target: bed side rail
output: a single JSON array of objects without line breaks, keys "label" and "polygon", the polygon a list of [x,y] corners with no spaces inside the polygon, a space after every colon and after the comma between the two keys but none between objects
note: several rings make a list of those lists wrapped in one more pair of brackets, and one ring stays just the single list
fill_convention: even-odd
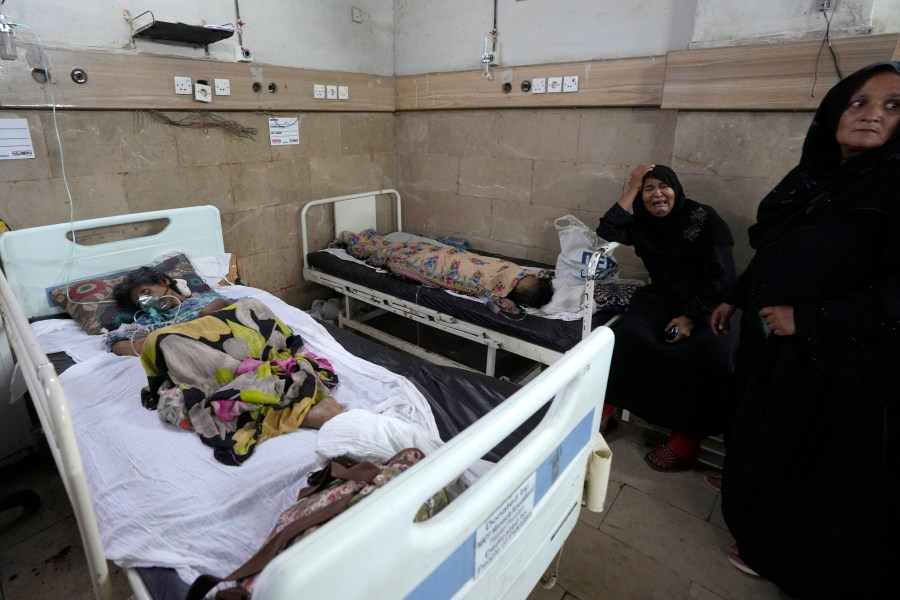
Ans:
[{"label": "bed side rail", "polygon": [[[309,209],[316,206],[347,202],[351,213],[358,207],[364,207],[371,210],[371,221],[360,226],[356,220],[351,220],[354,224],[348,228],[357,232],[369,227],[376,228],[375,217],[375,203],[379,195],[391,194],[394,198],[394,210],[397,230],[402,230],[401,199],[399,191],[392,189],[379,190],[315,200],[305,203],[301,210],[300,220],[302,255],[305,269],[309,268],[307,256],[310,251],[307,220]],[[342,226],[340,218],[336,214],[335,219],[335,230],[332,237],[348,227]],[[371,207],[365,199],[372,198]]]},{"label": "bed side rail", "polygon": [[24,377],[32,400],[66,490],[74,509],[83,543],[89,571],[97,599],[105,599],[113,597],[107,564],[74,430],[65,395],[54,368],[41,348],[23,312],[19,306],[4,273],[0,269],[0,314],[15,360]]},{"label": "bed side rail", "polygon": [[[523,598],[528,595],[577,521],[583,489],[586,462],[596,438],[614,337],[608,328],[599,328],[520,391],[389,485],[276,557],[258,578],[253,597],[266,600],[289,599],[301,594],[317,598]],[[422,523],[413,523],[415,513],[424,501],[486,453],[552,398],[553,403],[540,425],[490,471],[434,518]]]}]

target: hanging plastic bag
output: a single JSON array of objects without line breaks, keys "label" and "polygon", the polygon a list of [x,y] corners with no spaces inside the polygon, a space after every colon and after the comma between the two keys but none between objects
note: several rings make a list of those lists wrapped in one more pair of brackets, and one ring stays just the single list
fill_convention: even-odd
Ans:
[{"label": "hanging plastic bag", "polygon": [[[560,277],[584,282],[588,279],[587,269],[588,263],[593,253],[601,249],[606,242],[591,229],[573,215],[566,215],[555,220],[554,224],[558,232],[561,251],[556,262],[556,277]],[[600,261],[592,278],[598,280],[603,280],[616,277],[618,273],[618,266],[611,256],[605,256]]]}]

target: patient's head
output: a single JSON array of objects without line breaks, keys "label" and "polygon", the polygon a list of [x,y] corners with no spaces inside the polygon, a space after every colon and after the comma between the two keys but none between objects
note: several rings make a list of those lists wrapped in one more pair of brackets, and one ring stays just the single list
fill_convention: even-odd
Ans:
[{"label": "patient's head", "polygon": [[529,274],[521,278],[507,297],[518,305],[528,306],[534,308],[538,308],[549,303],[553,295],[552,281],[547,278],[540,278],[533,275]]},{"label": "patient's head", "polygon": [[114,289],[113,294],[116,301],[122,306],[136,309],[140,307],[139,302],[139,296],[154,296],[167,298],[170,308],[185,298],[171,287],[173,282],[165,273],[150,267],[141,267],[128,273],[123,280]]}]

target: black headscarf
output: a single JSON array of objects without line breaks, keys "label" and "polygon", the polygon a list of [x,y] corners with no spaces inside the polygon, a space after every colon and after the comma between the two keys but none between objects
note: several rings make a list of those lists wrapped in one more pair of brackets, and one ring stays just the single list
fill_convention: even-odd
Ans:
[{"label": "black headscarf", "polygon": [[686,197],[679,179],[672,169],[663,165],[655,165],[653,169],[644,175],[643,182],[650,178],[655,178],[671,187],[675,194],[674,205],[669,213],[662,217],[653,216],[644,205],[641,191],[635,198],[632,210],[637,226],[632,231],[636,251],[643,257],[654,254],[678,259],[699,256],[705,260],[709,255],[710,247],[716,245],[733,245],[733,239],[727,226],[713,210]]},{"label": "black headscarf", "polygon": [[[758,208],[757,223],[749,229],[751,247],[758,249],[783,239],[799,228],[814,227],[833,223],[842,219],[853,210],[866,209],[878,211],[892,218],[900,219],[900,204],[895,193],[884,193],[878,189],[900,168],[900,126],[894,133],[893,137],[881,147],[863,152],[844,162],[836,133],[840,119],[854,93],[872,76],[884,72],[900,73],[900,61],[884,61],[864,67],[840,81],[824,97],[815,115],[804,142],[800,163],[763,199]],[[851,186],[853,194],[840,194]],[[840,201],[831,202],[837,196],[841,196]]]}]

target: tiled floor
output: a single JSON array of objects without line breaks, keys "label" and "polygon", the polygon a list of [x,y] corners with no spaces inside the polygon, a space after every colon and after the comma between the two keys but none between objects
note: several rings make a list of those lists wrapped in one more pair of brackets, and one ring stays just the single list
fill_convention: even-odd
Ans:
[{"label": "tiled floor", "polygon": [[[625,423],[608,439],[614,455],[606,512],[597,513],[582,512],[579,523],[565,545],[559,567],[558,583],[550,590],[538,586],[529,598],[533,600],[579,600],[632,598],[699,599],[747,599],[788,598],[767,582],[740,572],[729,564],[724,553],[732,542],[720,515],[720,496],[703,482],[702,470],[665,474],[648,469],[641,458],[647,450],[647,431]],[[0,515],[0,600],[93,599],[78,531],[64,491],[49,458],[39,455],[22,464],[0,471],[0,495],[28,487],[38,492],[44,504],[32,515],[15,508]],[[116,598],[127,598],[131,595],[123,573],[113,567],[113,585]]]}]

